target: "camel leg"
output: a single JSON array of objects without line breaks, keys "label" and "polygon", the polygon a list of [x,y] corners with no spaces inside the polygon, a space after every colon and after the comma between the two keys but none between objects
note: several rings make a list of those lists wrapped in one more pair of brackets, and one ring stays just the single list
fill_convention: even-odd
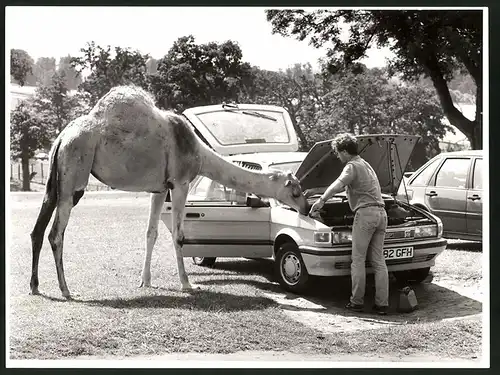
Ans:
[{"label": "camel leg", "polygon": [[63,247],[64,235],[70,216],[71,211],[73,207],[73,200],[72,195],[63,199],[59,198],[53,225],[48,237],[52,248],[55,261],[59,285],[63,296],[69,300],[71,297],[66,282],[64,274],[63,261]]},{"label": "camel leg", "polygon": [[50,220],[56,205],[56,197],[52,193],[47,191],[45,194],[41,209],[34,228],[31,234],[32,248],[32,272],[30,284],[31,294],[35,295],[39,295],[39,288],[38,269],[40,253],[46,228]]},{"label": "camel leg", "polygon": [[167,193],[167,192],[163,193],[152,193],[150,201],[150,210],[146,235],[146,250],[142,272],[140,287],[151,287],[151,264],[152,252],[158,236],[158,226],[161,212]]},{"label": "camel leg", "polygon": [[171,190],[172,202],[172,235],[176,256],[179,276],[183,291],[190,291],[192,288],[185,270],[182,252],[182,248],[184,240],[184,220],[185,204],[189,187],[189,182],[181,185],[175,185],[174,189]]}]

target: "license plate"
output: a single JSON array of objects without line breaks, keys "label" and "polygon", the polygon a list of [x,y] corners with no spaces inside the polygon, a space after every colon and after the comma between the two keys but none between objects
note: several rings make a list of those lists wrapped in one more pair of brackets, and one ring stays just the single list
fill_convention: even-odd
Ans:
[{"label": "license plate", "polygon": [[384,249],[384,256],[386,260],[391,259],[396,259],[409,258],[413,257],[413,247],[405,247],[401,248],[398,248]]}]

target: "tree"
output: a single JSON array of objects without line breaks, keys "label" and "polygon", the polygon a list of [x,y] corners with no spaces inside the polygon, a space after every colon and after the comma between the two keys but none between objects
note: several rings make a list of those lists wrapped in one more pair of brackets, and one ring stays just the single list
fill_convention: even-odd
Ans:
[{"label": "tree", "polygon": [[35,62],[33,73],[36,78],[37,84],[42,85],[48,85],[50,82],[56,70],[56,62],[55,58],[51,57],[52,58],[46,57],[42,57],[37,59],[36,64]]},{"label": "tree", "polygon": [[43,118],[39,114],[31,98],[19,103],[10,115],[10,134],[11,156],[14,158],[20,158],[21,160],[23,175],[23,191],[30,191],[30,183],[29,160],[33,157],[36,150],[40,148],[46,148],[50,146],[52,133],[50,127],[45,123]]},{"label": "tree", "polygon": [[444,114],[440,105],[431,88],[416,84],[403,83],[392,80],[384,69],[367,69],[359,66],[360,73],[340,72],[331,77],[330,87],[322,99],[321,106],[318,115],[319,119],[315,128],[305,128],[303,132],[315,141],[331,138],[332,134],[346,131],[356,134],[375,134],[379,133],[400,134],[416,134],[422,137],[415,150],[410,161],[410,168],[417,168],[440,151],[439,142],[451,128],[443,124]]},{"label": "tree", "polygon": [[84,55],[81,57],[75,57],[71,59],[72,66],[80,73],[86,69],[90,70],[90,75],[80,84],[79,89],[88,93],[90,97],[90,103],[92,106],[106,93],[114,86],[132,84],[145,88],[149,85],[146,72],[146,63],[149,58],[148,54],[143,55],[138,51],[134,51],[128,48],[115,47],[113,54],[109,45],[105,48],[97,46],[92,42],[80,50]]},{"label": "tree", "polygon": [[158,70],[158,60],[154,59],[155,58],[151,58],[147,61],[146,65],[147,73],[150,75],[156,74]]},{"label": "tree", "polygon": [[66,84],[66,76],[64,71],[57,71],[53,76],[49,84],[45,86],[38,87],[33,98],[33,105],[37,110],[39,115],[44,119],[44,123],[49,125],[54,131],[57,134],[61,132],[67,124],[84,113],[89,110],[85,100],[82,100],[82,97],[77,95],[71,95]]},{"label": "tree", "polygon": [[220,44],[213,42],[199,45],[195,43],[194,37],[190,35],[177,40],[167,54],[158,62],[157,74],[152,75],[150,89],[154,94],[160,107],[181,111],[188,107],[200,105],[219,104],[225,101],[236,101],[245,80],[249,77],[251,68],[249,64],[242,61],[242,50],[236,43],[229,41]]},{"label": "tree", "polygon": [[316,90],[317,78],[313,72],[311,64],[295,64],[294,66],[279,72],[263,70],[253,66],[252,73],[252,79],[247,81],[243,89],[243,95],[242,100],[247,101],[251,103],[276,105],[284,107],[289,113],[291,118],[300,143],[300,149],[304,151],[309,150],[312,145],[308,136],[304,133],[303,128],[306,127],[310,128],[314,127],[312,117],[308,115],[306,108],[310,110],[314,105],[315,98],[317,94]]},{"label": "tree", "polygon": [[[310,37],[310,43],[317,48],[331,42],[327,55],[330,71],[348,67],[366,55],[366,51],[372,46],[382,47],[389,46],[396,58],[388,64],[392,74],[400,73],[404,79],[414,81],[423,75],[431,79],[444,112],[449,121],[466,135],[474,149],[482,149],[482,11],[470,10],[423,11],[413,10],[322,10],[307,12],[303,10],[266,10],[267,18],[273,25],[273,32],[286,36],[296,36],[300,41]],[[474,120],[468,120],[455,106],[450,92],[449,83],[458,69],[469,74],[474,81],[476,88],[476,116]],[[346,42],[342,40],[342,25],[349,26],[349,38]]]},{"label": "tree", "polygon": [[57,70],[59,72],[63,72],[65,77],[65,85],[68,90],[76,90],[82,81],[82,77],[71,64],[72,57],[69,55],[60,58],[59,63]]},{"label": "tree", "polygon": [[11,49],[10,72],[11,76],[20,86],[24,86],[27,82],[28,76],[32,74],[33,70],[33,65],[34,61],[26,51],[19,49]]}]

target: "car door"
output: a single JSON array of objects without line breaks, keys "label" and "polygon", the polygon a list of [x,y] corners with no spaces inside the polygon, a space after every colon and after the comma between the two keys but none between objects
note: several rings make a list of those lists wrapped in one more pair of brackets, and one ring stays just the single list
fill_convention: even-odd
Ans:
[{"label": "car door", "polygon": [[[246,206],[246,193],[242,193],[226,187],[221,184],[206,177],[199,177],[193,184],[188,195],[185,211],[183,257],[271,257],[273,243],[270,238],[270,207],[262,207],[254,208]],[[162,215],[162,219],[170,230],[171,226],[171,203],[167,202],[164,206],[164,211]]]},{"label": "car door", "polygon": [[475,158],[474,164],[470,180],[470,189],[467,190],[467,199],[466,203],[467,211],[467,230],[468,234],[474,237],[482,238],[482,191],[483,187],[482,166],[482,158]]},{"label": "car door", "polygon": [[466,218],[467,176],[468,176],[471,163],[471,157],[447,157],[442,163],[426,188],[424,200],[427,207],[429,207],[430,211],[440,217],[443,223],[444,235],[451,235],[459,233],[466,233],[467,229]]}]

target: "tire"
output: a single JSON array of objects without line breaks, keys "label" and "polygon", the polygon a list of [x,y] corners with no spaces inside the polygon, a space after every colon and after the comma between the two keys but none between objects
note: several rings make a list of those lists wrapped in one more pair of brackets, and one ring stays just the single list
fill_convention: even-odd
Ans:
[{"label": "tire", "polygon": [[309,276],[297,246],[293,243],[286,243],[281,246],[276,255],[274,267],[276,275],[281,286],[286,290],[298,294],[306,290],[309,285]]},{"label": "tire", "polygon": [[216,261],[216,257],[192,257],[193,263],[199,266],[209,267],[213,267]]},{"label": "tire", "polygon": [[401,283],[420,283],[426,279],[430,271],[430,267],[425,268],[416,269],[405,271],[397,271],[393,273],[397,281]]}]

